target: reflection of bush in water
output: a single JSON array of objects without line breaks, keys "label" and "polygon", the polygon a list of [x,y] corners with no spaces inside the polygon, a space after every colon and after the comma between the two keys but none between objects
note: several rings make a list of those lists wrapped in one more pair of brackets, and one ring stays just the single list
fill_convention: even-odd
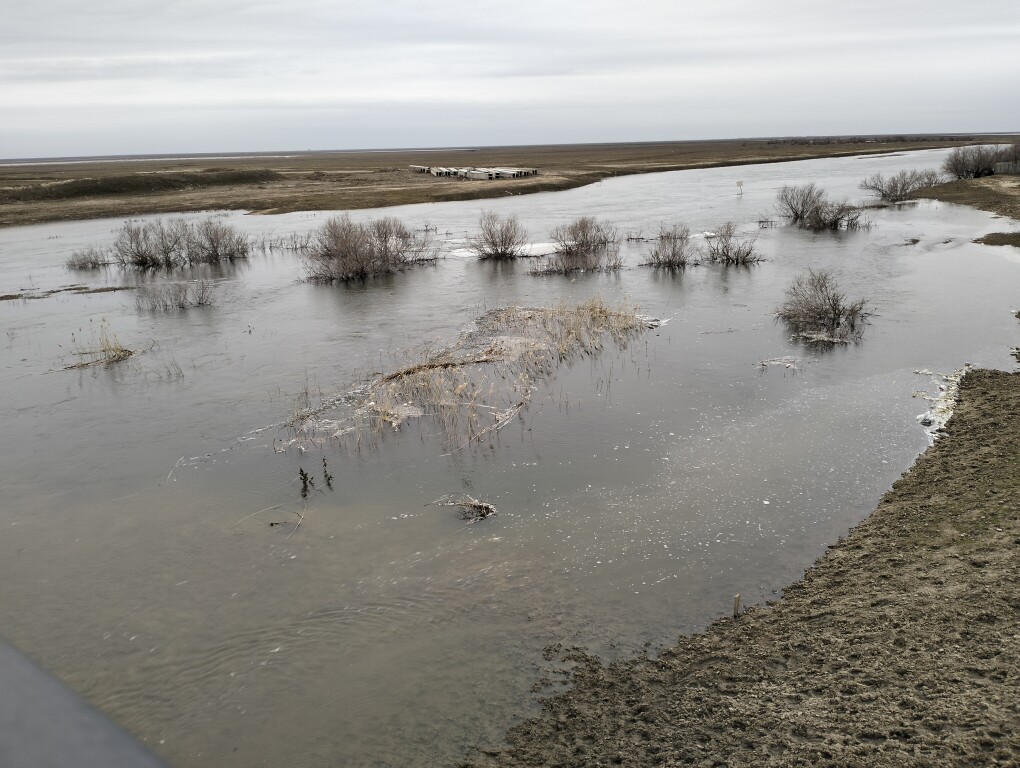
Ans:
[{"label": "reflection of bush in water", "polygon": [[201,280],[191,283],[177,282],[154,286],[142,286],[135,293],[136,308],[141,311],[169,311],[185,309],[202,306],[211,306],[213,302],[213,285],[210,281]]}]

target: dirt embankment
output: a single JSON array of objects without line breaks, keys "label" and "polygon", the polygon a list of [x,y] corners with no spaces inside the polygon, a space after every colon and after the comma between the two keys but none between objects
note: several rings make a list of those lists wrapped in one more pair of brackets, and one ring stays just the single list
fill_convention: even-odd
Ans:
[{"label": "dirt embankment", "polygon": [[[1020,175],[996,175],[990,177],[960,180],[919,191],[914,197],[933,199],[964,205],[969,205],[1005,217],[1020,219]],[[980,241],[992,245],[1017,245],[1015,232],[1013,233],[992,233]]]},{"label": "dirt embankment", "polygon": [[1012,175],[996,175],[982,178],[958,180],[920,191],[914,196],[971,206],[1006,217],[1020,219],[1020,176]]},{"label": "dirt embankment", "polygon": [[[51,221],[218,209],[242,209],[264,214],[308,210],[342,210],[414,203],[491,198],[573,188],[618,175],[956,146],[975,141],[974,137],[905,137],[742,140],[472,148],[375,152],[313,152],[269,156],[137,160],[129,163],[108,160],[0,167],[0,227]],[[453,167],[537,167],[539,176],[490,181],[442,178],[410,172],[411,164]]]},{"label": "dirt embankment", "polygon": [[544,702],[544,714],[511,730],[507,751],[478,755],[471,766],[867,766],[1020,765],[1020,478],[1020,374],[980,370],[967,375],[961,385],[961,401],[942,438],[889,491],[874,514],[837,545],[776,603],[713,624],[705,633],[685,638],[655,659],[641,658],[604,666],[584,655],[574,688]]}]

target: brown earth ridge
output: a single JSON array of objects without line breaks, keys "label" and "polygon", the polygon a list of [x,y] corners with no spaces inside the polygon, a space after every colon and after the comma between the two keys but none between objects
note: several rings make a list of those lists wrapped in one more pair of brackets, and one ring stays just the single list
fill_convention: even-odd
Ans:
[{"label": "brown earth ridge", "polygon": [[775,603],[715,622],[702,634],[686,637],[654,658],[641,657],[604,666],[582,653],[573,654],[579,665],[572,689],[543,701],[543,714],[510,730],[504,751],[484,751],[465,764],[477,768],[532,766],[960,766],[1020,764],[1020,482],[1020,374],[975,369],[962,380],[958,407],[941,437],[884,496],[877,510],[823,557]]},{"label": "brown earth ridge", "polygon": [[[274,155],[262,154],[245,156],[77,160],[0,164],[0,227],[55,221],[209,210],[244,210],[261,214],[322,210],[342,210],[419,203],[491,198],[573,188],[618,175],[765,163],[958,146],[981,140],[971,136],[882,136],[874,137],[799,138],[468,148],[348,152],[308,152]],[[410,172],[411,164],[454,167],[535,167],[539,176],[490,181],[442,178]]]}]

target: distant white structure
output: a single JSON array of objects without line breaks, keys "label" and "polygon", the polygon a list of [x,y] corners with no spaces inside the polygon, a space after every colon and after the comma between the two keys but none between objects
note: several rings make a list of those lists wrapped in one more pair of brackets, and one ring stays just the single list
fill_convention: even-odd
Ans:
[{"label": "distant white structure", "polygon": [[534,168],[496,168],[450,167],[411,165],[410,170],[415,173],[430,174],[437,177],[455,177],[482,180],[507,179],[538,175],[538,170]]}]

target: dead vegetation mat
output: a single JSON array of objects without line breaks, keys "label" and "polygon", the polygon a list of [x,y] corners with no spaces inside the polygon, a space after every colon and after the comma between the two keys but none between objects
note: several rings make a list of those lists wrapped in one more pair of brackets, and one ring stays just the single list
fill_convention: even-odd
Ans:
[{"label": "dead vegetation mat", "polygon": [[1020,487],[1020,374],[976,369],[962,380],[960,404],[941,438],[883,498],[877,510],[785,592],[782,600],[712,624],[705,633],[683,638],[656,658],[638,658],[606,666],[582,654],[573,689],[543,701],[543,714],[510,730],[506,750],[480,753],[466,766],[959,766],[1020,764]]}]

